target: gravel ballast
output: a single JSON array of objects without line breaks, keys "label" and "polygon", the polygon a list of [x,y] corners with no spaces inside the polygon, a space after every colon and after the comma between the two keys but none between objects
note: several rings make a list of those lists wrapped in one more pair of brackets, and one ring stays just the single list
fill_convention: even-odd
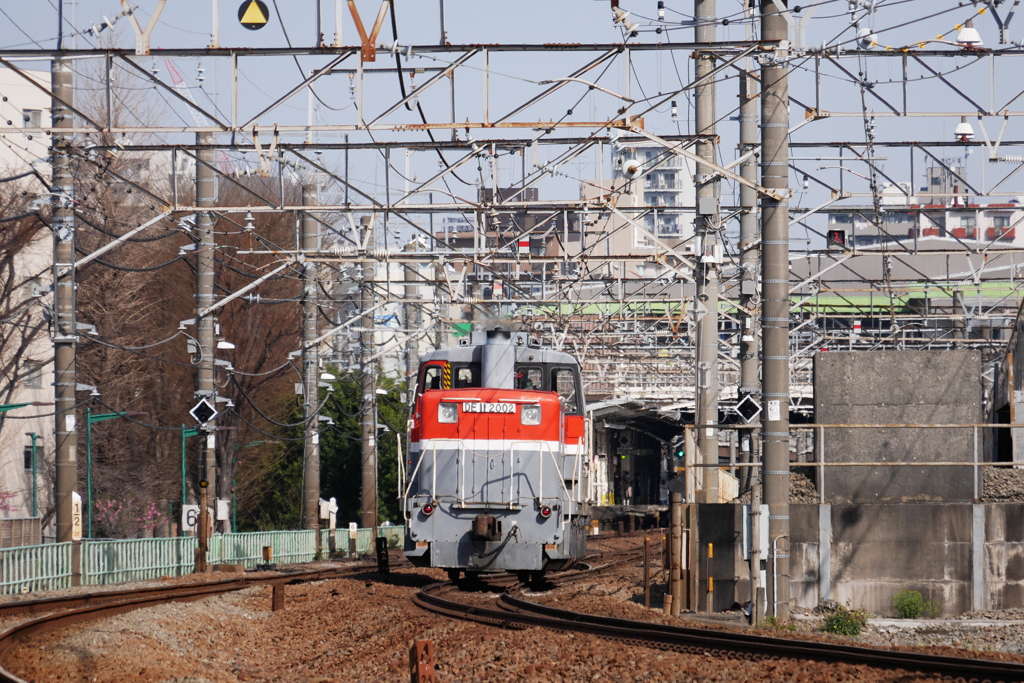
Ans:
[{"label": "gravel ballast", "polygon": [[[409,646],[415,637],[434,640],[439,683],[470,683],[492,681],[894,681],[902,674],[858,667],[793,661],[755,662],[682,654],[538,628],[508,630],[439,617],[415,607],[409,600],[420,587],[445,578],[439,570],[403,569],[386,578],[370,571],[353,577],[286,586],[285,610],[270,612],[271,589],[263,586],[193,602],[163,605],[73,627],[26,641],[7,657],[10,670],[29,681],[138,681],[160,683],[213,683],[243,681],[409,681]],[[642,607],[642,564],[634,562],[578,583],[533,595],[529,598],[565,609],[678,624],[687,622]],[[997,625],[999,615],[1016,622],[1019,614],[990,615],[987,627],[932,621],[917,628],[871,627],[861,637],[840,639],[851,644],[963,645],[975,651],[1018,652],[1024,639],[1023,624]],[[591,549],[635,547],[641,538],[603,538],[591,542]],[[822,638],[814,618],[798,619],[799,636]],[[653,606],[660,607],[664,589],[656,583]],[[766,628],[765,635],[788,635]],[[494,602],[486,593],[475,598]]]}]

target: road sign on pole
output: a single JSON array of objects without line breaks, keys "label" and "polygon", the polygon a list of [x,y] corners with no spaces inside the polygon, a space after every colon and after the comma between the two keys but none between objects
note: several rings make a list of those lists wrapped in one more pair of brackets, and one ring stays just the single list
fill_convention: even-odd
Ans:
[{"label": "road sign on pole", "polygon": [[267,24],[269,15],[267,5],[260,0],[244,0],[241,4],[238,11],[238,19],[242,26],[251,30],[257,30],[262,28]]}]

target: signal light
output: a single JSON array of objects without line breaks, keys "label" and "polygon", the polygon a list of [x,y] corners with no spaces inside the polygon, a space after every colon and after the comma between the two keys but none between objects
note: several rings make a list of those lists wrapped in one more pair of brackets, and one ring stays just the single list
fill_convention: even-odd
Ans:
[{"label": "signal light", "polygon": [[434,510],[433,504],[429,503],[424,505],[422,509],[423,515],[427,516],[431,515]]},{"label": "signal light", "polygon": [[540,514],[543,518],[547,519],[551,516],[552,510],[550,506],[545,505],[540,508]]},{"label": "signal light", "polygon": [[678,458],[684,458],[685,456],[685,449],[682,447],[680,447],[676,449],[675,453],[675,457]]}]

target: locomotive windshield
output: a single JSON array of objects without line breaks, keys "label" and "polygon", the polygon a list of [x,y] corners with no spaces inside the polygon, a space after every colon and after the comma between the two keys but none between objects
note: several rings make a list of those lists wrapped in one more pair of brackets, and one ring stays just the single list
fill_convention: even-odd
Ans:
[{"label": "locomotive windshield", "polygon": [[[565,414],[581,414],[579,374],[577,368],[543,363],[539,364],[515,364],[514,389],[557,392]],[[482,371],[479,363],[449,363],[446,371],[445,361],[429,361],[421,370],[419,393],[437,389],[453,389],[480,388],[482,384]]]}]

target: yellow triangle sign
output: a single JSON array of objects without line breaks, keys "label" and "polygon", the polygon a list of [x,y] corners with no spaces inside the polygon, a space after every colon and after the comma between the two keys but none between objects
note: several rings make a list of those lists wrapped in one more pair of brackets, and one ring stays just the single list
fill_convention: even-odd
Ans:
[{"label": "yellow triangle sign", "polygon": [[267,23],[268,19],[267,9],[266,5],[258,0],[249,0],[243,2],[239,10],[239,20],[242,25],[247,28],[254,29],[260,28]]}]

